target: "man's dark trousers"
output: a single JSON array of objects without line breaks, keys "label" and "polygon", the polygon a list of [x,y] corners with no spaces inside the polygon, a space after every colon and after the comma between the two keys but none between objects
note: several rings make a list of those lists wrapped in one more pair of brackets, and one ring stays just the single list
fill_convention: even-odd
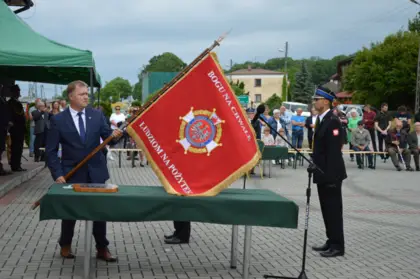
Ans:
[{"label": "man's dark trousers", "polygon": [[23,153],[23,149],[25,132],[25,127],[13,127],[10,129],[11,143],[11,160],[10,164],[12,170],[15,170],[21,167],[21,158]]},{"label": "man's dark trousers", "polygon": [[185,241],[188,242],[190,237],[191,228],[191,224],[190,222],[178,221],[174,221],[174,225],[175,231],[174,235],[180,239],[181,241]]},{"label": "man's dark trousers", "polygon": [[327,242],[331,249],[332,248],[344,251],[344,243],[343,220],[342,191],[342,181],[333,186],[331,185],[318,184],[317,186],[321,209],[324,222],[326,230],[326,234],[328,239]]},{"label": "man's dark trousers", "polygon": [[[106,237],[107,230],[106,227],[106,222],[102,221],[93,221],[93,235],[95,239],[97,249],[105,248],[110,244]],[[70,246],[72,242],[76,220],[62,220],[61,227],[61,234],[60,238],[59,243],[61,247],[66,246]],[[70,179],[67,183],[76,183]]]}]

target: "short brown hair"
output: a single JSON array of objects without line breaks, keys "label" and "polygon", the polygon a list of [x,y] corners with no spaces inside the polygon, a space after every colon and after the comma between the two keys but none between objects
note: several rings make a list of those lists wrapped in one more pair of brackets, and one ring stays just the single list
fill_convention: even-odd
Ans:
[{"label": "short brown hair", "polygon": [[88,87],[88,85],[84,82],[80,80],[75,80],[77,81],[74,81],[68,84],[66,91],[67,91],[67,95],[71,94],[77,87]]}]

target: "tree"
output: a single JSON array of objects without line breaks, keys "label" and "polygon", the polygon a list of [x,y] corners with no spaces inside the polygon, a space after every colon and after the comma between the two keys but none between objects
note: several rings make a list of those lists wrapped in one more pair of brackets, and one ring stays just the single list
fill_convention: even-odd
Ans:
[{"label": "tree", "polygon": [[344,74],[344,86],[345,90],[353,91],[353,102],[362,103],[367,103],[379,107],[382,102],[387,102],[391,108],[395,108],[400,105],[414,104],[415,96],[418,49],[420,34],[413,32],[407,32],[400,31],[400,32],[387,36],[383,42],[372,44],[371,48],[365,48],[357,53],[352,63]]},{"label": "tree", "polygon": [[174,54],[169,52],[165,52],[165,53],[152,57],[149,61],[149,62],[144,68],[142,72],[178,72],[185,68],[187,64],[182,61],[179,57]]},{"label": "tree", "polygon": [[420,32],[420,12],[418,12],[418,14],[411,20],[409,20],[408,25],[408,30],[411,32]]},{"label": "tree", "polygon": [[230,81],[229,83],[235,94],[237,96],[245,95],[245,86],[243,82],[238,80],[237,80],[235,84],[233,81]]},{"label": "tree", "polygon": [[311,100],[313,93],[314,86],[311,80],[311,76],[308,70],[306,63],[303,61],[301,65],[301,67],[300,71],[296,74],[294,87],[293,94],[293,101],[309,104]]},{"label": "tree", "polygon": [[142,105],[141,101],[135,100],[137,101],[133,101],[131,104],[132,107],[140,107]]},{"label": "tree", "polygon": [[101,89],[101,100],[106,101],[112,100],[112,102],[116,102],[126,98],[132,94],[132,87],[129,81],[120,77],[117,77],[112,80],[105,85],[103,89]]},{"label": "tree", "polygon": [[[104,115],[108,118],[111,116],[112,112],[112,107],[110,102],[100,102],[99,105],[102,106]],[[98,105],[98,102],[95,102],[94,105],[95,109]]]},{"label": "tree", "polygon": [[279,109],[282,103],[282,99],[275,93],[267,99],[265,103],[270,109],[270,114],[272,114],[272,111],[275,109]]},{"label": "tree", "polygon": [[[182,61],[179,57],[174,54],[169,52],[166,52],[159,55],[154,56],[150,59],[148,64],[143,66],[142,70],[138,74],[138,82],[134,85],[133,92],[133,98],[136,100],[142,100],[142,81],[143,73],[148,72],[178,72],[185,68],[187,64]],[[150,94],[147,98],[150,99]]]},{"label": "tree", "polygon": [[133,89],[132,96],[134,100],[137,100],[141,102],[142,100],[142,84],[139,80],[133,87]]},{"label": "tree", "polygon": [[287,75],[284,75],[282,83],[282,93],[281,100],[285,100],[287,99],[288,89],[288,82],[286,76]]},{"label": "tree", "polygon": [[61,99],[63,99],[67,101],[68,103],[69,100],[67,90],[68,89],[64,89],[61,95]]}]

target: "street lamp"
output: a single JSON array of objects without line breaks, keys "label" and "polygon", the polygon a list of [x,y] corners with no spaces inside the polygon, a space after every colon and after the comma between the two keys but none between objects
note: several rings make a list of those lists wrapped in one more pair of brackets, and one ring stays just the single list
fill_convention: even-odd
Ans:
[{"label": "street lamp", "polygon": [[[419,51],[418,56],[417,73],[416,89],[415,102],[415,111],[413,112],[417,113],[419,111],[420,93],[420,41],[419,43]],[[408,0],[411,2],[415,4],[420,6],[420,3],[415,0]]]},{"label": "street lamp", "polygon": [[[283,49],[278,49],[279,52],[284,52],[285,54],[284,71],[285,71],[286,79],[286,84],[288,81],[287,66],[288,50],[288,42],[285,43],[285,47],[284,51]],[[288,94],[286,94],[286,101],[288,101]],[[285,87],[288,88],[288,86]],[[413,1],[415,0],[411,0]]]}]

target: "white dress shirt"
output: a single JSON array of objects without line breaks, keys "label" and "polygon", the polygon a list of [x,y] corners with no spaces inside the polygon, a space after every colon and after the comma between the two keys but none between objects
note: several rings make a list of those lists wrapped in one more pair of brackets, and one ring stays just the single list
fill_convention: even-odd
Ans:
[{"label": "white dress shirt", "polygon": [[[79,123],[79,116],[76,114],[79,112],[71,108],[71,106],[69,106],[69,109],[73,120],[76,128],[80,136]],[[84,110],[83,108],[81,117],[82,117],[84,123],[85,131],[86,133],[86,117],[85,108]]]},{"label": "white dress shirt", "polygon": [[321,123],[324,117],[330,110],[329,108],[328,110],[327,110],[323,113],[320,115],[319,116],[320,123]]}]

